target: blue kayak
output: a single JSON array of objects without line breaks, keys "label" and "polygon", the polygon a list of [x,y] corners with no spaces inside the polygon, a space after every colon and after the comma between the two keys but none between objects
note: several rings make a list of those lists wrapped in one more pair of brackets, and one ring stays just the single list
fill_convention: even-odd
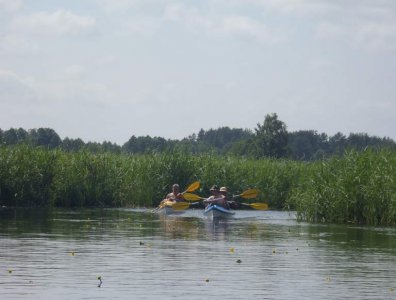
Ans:
[{"label": "blue kayak", "polygon": [[215,205],[210,204],[210,205],[207,206],[204,211],[204,215],[211,219],[226,218],[230,218],[234,216],[235,212],[234,212],[229,209],[224,208],[221,206],[215,204]]}]

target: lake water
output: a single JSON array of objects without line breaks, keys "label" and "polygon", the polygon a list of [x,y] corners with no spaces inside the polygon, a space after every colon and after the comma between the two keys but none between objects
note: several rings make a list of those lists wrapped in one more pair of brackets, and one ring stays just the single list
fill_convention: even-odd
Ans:
[{"label": "lake water", "polygon": [[234,219],[217,223],[203,219],[202,210],[188,210],[184,215],[163,217],[145,210],[114,209],[73,211],[69,210],[13,210],[2,208],[0,212],[0,299],[240,299],[396,299],[396,229],[347,225],[315,225],[297,222],[293,213],[269,211],[237,211]]}]

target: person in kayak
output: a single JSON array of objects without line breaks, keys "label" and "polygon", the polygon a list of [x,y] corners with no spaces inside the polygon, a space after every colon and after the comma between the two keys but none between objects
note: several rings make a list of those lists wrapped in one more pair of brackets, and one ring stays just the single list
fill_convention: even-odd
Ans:
[{"label": "person in kayak", "polygon": [[211,203],[213,203],[216,201],[212,201],[218,198],[220,198],[221,194],[220,195],[219,189],[217,185],[213,185],[210,189],[211,196],[210,196],[206,199],[203,202],[205,206],[205,207]]},{"label": "person in kayak", "polygon": [[205,205],[214,204],[218,205],[224,208],[229,209],[229,207],[227,199],[227,188],[225,187],[221,187],[219,190],[217,186],[213,186],[211,189],[212,194],[213,195],[203,201]]},{"label": "person in kayak", "polygon": [[167,195],[165,199],[165,200],[176,201],[174,202],[179,202],[184,200],[183,196],[180,192],[180,188],[179,184],[173,184],[172,187],[172,192]]}]

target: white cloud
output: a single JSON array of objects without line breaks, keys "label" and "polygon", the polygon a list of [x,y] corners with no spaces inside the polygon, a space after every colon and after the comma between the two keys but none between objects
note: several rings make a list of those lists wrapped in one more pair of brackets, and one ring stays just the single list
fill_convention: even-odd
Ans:
[{"label": "white cloud", "polygon": [[350,44],[351,46],[362,49],[379,52],[386,51],[394,51],[396,48],[396,22],[390,21],[374,21],[359,19],[352,23],[348,22],[349,23],[337,24],[328,22],[324,22],[318,25],[316,29],[316,37],[322,40],[334,39],[337,40],[343,40]]},{"label": "white cloud", "polygon": [[320,0],[271,0],[269,1],[264,1],[269,3],[272,7],[282,12],[287,13],[293,13],[305,15],[316,15],[320,14],[320,15],[338,12],[339,6],[334,1]]},{"label": "white cloud", "polygon": [[262,19],[256,19],[247,15],[224,13],[220,11],[202,11],[194,7],[190,7],[180,4],[172,4],[165,7],[163,17],[165,21],[180,23],[180,28],[189,28],[197,31],[201,30],[208,35],[218,35],[253,39],[262,42],[274,43],[283,40],[283,37],[265,24]]},{"label": "white cloud", "polygon": [[143,1],[139,0],[116,0],[118,1],[110,0],[104,0],[100,2],[106,12],[126,11],[125,10],[135,6]]},{"label": "white cloud", "polygon": [[135,17],[132,19],[128,20],[123,23],[124,27],[124,32],[128,34],[132,34],[151,35],[157,32],[161,27],[160,21],[157,19],[153,17],[145,16],[138,16],[140,17]]},{"label": "white cloud", "polygon": [[330,15],[325,18],[315,25],[315,37],[323,41],[328,40],[337,42],[341,41],[345,44],[355,48],[362,49],[368,51],[380,52],[385,51],[394,51],[396,48],[396,2],[384,1],[374,6],[372,1],[362,1],[359,6],[345,5],[343,10],[339,9],[339,13]]},{"label": "white cloud", "polygon": [[256,38],[260,39],[268,37],[269,33],[267,26],[266,26],[260,22],[244,16],[233,15],[235,16],[228,16],[223,19],[222,22],[221,30],[227,33],[239,36],[244,36]]},{"label": "white cloud", "polygon": [[11,105],[20,107],[20,106],[24,107],[26,105],[32,104],[32,102],[36,101],[36,94],[28,84],[14,72],[6,70],[0,70],[0,104],[2,108],[1,110],[5,111],[3,106]]},{"label": "white cloud", "polygon": [[225,17],[223,20],[223,26],[224,30],[233,33],[246,35],[256,36],[260,35],[261,32],[266,30],[265,26],[264,26],[258,22],[249,18],[242,16],[228,16],[230,17]]},{"label": "white cloud", "polygon": [[183,23],[184,26],[193,26],[206,29],[211,29],[214,25],[215,22],[210,15],[200,11],[194,7],[189,7],[179,3],[175,4],[172,4],[165,6],[163,16],[164,20],[176,22]]},{"label": "white cloud", "polygon": [[43,11],[44,12],[36,12],[29,15],[21,15],[17,16],[12,20],[10,28],[13,31],[21,33],[30,33],[42,35],[55,35],[78,34],[89,32],[95,27],[95,21],[94,17],[78,15],[66,10],[61,9],[51,13]]},{"label": "white cloud", "polygon": [[316,37],[324,39],[338,37],[342,36],[346,34],[345,30],[342,25],[329,22],[325,21],[327,22],[322,22],[317,25],[315,35],[316,33]]},{"label": "white cloud", "polygon": [[309,65],[313,70],[317,70],[327,68],[332,66],[333,64],[331,61],[325,58],[321,57],[315,57],[317,58],[313,58],[309,63]]},{"label": "white cloud", "polygon": [[84,67],[80,65],[74,64],[76,65],[71,65],[66,67],[64,71],[64,74],[68,77],[75,78],[79,78],[86,73],[86,71]]},{"label": "white cloud", "polygon": [[304,16],[309,15],[320,15],[332,13],[339,10],[339,6],[335,1],[323,0],[214,0],[215,3],[221,3],[221,6],[228,6],[232,5],[239,8],[246,8],[248,7],[273,13]]},{"label": "white cloud", "polygon": [[9,54],[16,55],[34,54],[38,53],[39,48],[36,42],[30,39],[29,39],[17,34],[7,34],[0,42],[0,47],[4,52]]},{"label": "white cloud", "polygon": [[22,7],[23,3],[22,0],[0,0],[0,10],[4,10],[7,12],[13,12],[18,10]]},{"label": "white cloud", "polygon": [[[69,136],[127,141],[128,134],[146,134],[180,138],[208,126],[239,126],[253,128],[266,113],[277,112],[279,116],[289,116],[287,123],[292,120],[312,120],[308,128],[338,130],[351,107],[365,99],[374,106],[360,108],[359,113],[376,112],[378,121],[388,121],[377,133],[395,131],[391,106],[395,92],[393,59],[396,40],[396,0],[362,0],[357,1],[329,0],[205,0],[200,1],[162,0],[125,0],[63,1],[62,6],[53,1],[15,1],[0,1],[0,68],[11,70],[0,73],[0,126],[38,126],[51,127],[56,124]],[[154,121],[175,110],[182,117],[177,123],[164,126]],[[312,116],[325,114],[332,114],[315,125]],[[209,123],[190,116],[208,116]],[[219,118],[218,110],[225,107],[226,113]],[[355,118],[356,128],[366,125]],[[239,119],[231,118],[236,114],[242,115]],[[351,104],[344,111],[346,101]],[[366,50],[384,51],[380,53]]]},{"label": "white cloud", "polygon": [[354,37],[356,42],[359,46],[364,46],[371,50],[377,51],[396,50],[396,22],[365,22],[356,28]]}]

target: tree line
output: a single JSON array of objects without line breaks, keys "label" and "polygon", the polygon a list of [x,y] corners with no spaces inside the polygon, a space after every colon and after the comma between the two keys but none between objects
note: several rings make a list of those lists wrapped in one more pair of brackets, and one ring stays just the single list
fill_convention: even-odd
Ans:
[{"label": "tree line", "polygon": [[277,158],[286,158],[295,160],[310,161],[343,154],[347,150],[354,150],[361,151],[368,148],[377,149],[387,148],[396,151],[396,145],[395,141],[387,137],[382,138],[364,133],[351,133],[347,136],[339,132],[332,136],[312,130],[304,130],[288,132],[286,124],[278,118],[277,113],[265,115],[263,123],[258,123],[255,130],[224,127],[206,130],[202,129],[198,132],[180,140],[165,139],[161,137],[141,136],[133,136],[121,146],[117,144],[106,141],[102,143],[92,142],[85,142],[79,138],[73,139],[67,137],[62,140],[52,128],[42,128],[26,130],[22,128],[12,128],[8,130],[0,130],[0,145],[9,145],[26,144],[34,146],[40,146],[50,149],[61,149],[65,151],[74,152],[85,150],[95,153],[109,152],[118,154],[122,153],[129,154],[161,153],[173,151],[179,151],[197,154],[212,153],[222,155],[231,155],[258,158],[266,157]]}]

